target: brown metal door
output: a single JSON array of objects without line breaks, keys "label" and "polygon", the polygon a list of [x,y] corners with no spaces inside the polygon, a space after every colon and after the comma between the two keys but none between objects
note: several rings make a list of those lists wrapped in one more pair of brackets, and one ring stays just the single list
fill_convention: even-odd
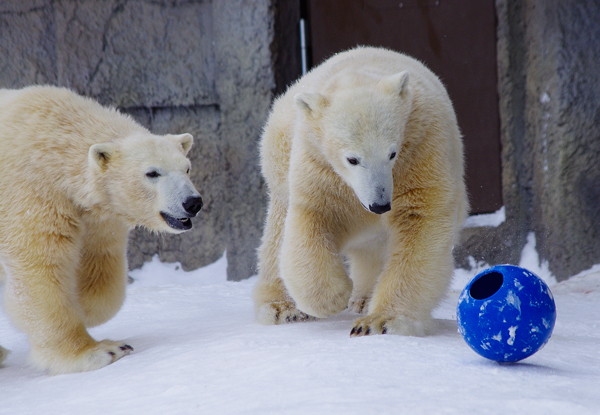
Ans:
[{"label": "brown metal door", "polygon": [[303,5],[308,22],[311,62],[316,66],[334,53],[359,45],[383,46],[412,56],[423,62],[438,75],[446,86],[455,108],[460,128],[464,138],[467,169],[467,185],[472,207],[471,214],[493,212],[502,206],[499,127],[496,62],[496,24],[494,0],[306,0]]}]

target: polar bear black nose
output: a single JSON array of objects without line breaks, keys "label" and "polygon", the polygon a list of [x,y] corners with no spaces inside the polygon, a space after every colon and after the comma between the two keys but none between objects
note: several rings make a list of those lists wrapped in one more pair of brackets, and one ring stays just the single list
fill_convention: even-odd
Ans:
[{"label": "polar bear black nose", "polygon": [[186,212],[195,215],[200,211],[203,205],[201,196],[191,196],[186,199],[182,205]]},{"label": "polar bear black nose", "polygon": [[374,213],[379,214],[381,214],[387,212],[391,210],[391,205],[392,204],[388,203],[384,205],[377,204],[373,204],[369,205],[369,210]]}]

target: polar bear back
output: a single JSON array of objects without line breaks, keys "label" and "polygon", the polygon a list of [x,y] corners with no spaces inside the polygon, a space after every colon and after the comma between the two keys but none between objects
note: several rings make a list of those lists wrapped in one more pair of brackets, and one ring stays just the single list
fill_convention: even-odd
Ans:
[{"label": "polar bear back", "polygon": [[[0,124],[3,128],[0,132],[0,144],[4,151],[0,153],[0,159],[4,166],[8,163],[19,163],[19,167],[16,171],[38,171],[42,174],[49,172],[55,177],[57,173],[69,167],[81,170],[87,159],[87,153],[91,145],[117,139],[126,136],[134,131],[145,130],[126,115],[115,116],[116,109],[107,108],[88,98],[77,95],[65,88],[33,86],[19,90],[0,90]],[[45,159],[41,162],[42,153]]]}]

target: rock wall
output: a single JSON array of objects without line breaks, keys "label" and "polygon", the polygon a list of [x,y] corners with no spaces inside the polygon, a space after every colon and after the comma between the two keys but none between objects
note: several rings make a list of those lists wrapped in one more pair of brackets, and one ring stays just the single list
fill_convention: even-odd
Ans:
[{"label": "rock wall", "polygon": [[528,132],[537,138],[533,152],[535,159],[533,210],[533,228],[539,235],[539,254],[549,261],[551,270],[560,280],[600,262],[600,75],[600,2],[592,0],[564,1],[554,0],[549,2],[540,2],[535,18],[541,20],[539,33],[531,33],[532,64],[538,68],[537,77],[533,76],[528,79],[527,87],[531,121]]},{"label": "rock wall", "polygon": [[256,273],[256,250],[260,240],[266,205],[264,185],[259,171],[256,145],[276,87],[272,50],[274,34],[274,14],[272,0],[113,0],[97,1],[75,0],[8,0],[0,4],[0,88],[17,88],[33,84],[49,84],[65,86],[105,104],[117,107],[157,133],[193,133],[196,142],[190,155],[193,163],[192,179],[204,198],[205,207],[195,222],[193,230],[180,236],[151,234],[138,228],[132,232],[129,248],[130,268],[139,267],[157,253],[162,261],[180,261],[185,269],[192,269],[215,261],[227,251],[229,279],[246,278]]},{"label": "rock wall", "polygon": [[[194,179],[206,202],[193,231],[180,236],[150,234],[142,230],[133,230],[129,250],[130,267],[138,267],[157,253],[163,261],[180,261],[186,270],[208,264],[227,252],[229,279],[243,279],[256,273],[256,256],[265,214],[266,196],[258,165],[257,142],[274,93],[279,93],[299,75],[298,2],[282,0],[4,0],[0,6],[0,87],[15,88],[33,84],[59,84],[123,110],[157,133],[193,133],[196,142],[191,154]],[[498,23],[498,86],[500,105],[504,201],[507,219],[499,228],[468,228],[455,252],[458,265],[467,266],[469,255],[489,263],[518,263],[528,232],[536,232],[538,253],[559,280],[600,262],[600,76],[600,3],[595,0],[496,0]]]},{"label": "rock wall", "polygon": [[552,273],[561,281],[600,262],[600,77],[598,73],[600,56],[600,2],[593,0],[562,1],[558,0],[497,0],[498,26],[498,63],[503,175],[503,196],[508,220],[498,228],[467,229],[463,237],[463,243],[456,253],[457,261],[464,265],[468,254],[492,264],[504,262],[517,263],[528,232],[535,232],[538,251],[542,260],[548,261]]}]

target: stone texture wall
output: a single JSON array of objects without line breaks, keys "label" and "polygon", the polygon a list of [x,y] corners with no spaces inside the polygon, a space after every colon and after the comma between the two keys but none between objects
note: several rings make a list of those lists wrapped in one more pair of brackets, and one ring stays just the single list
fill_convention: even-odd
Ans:
[{"label": "stone texture wall", "polygon": [[470,254],[491,264],[503,262],[517,263],[528,232],[535,232],[538,251],[542,260],[548,261],[552,272],[560,281],[600,262],[600,75],[600,3],[595,0],[497,0],[498,24],[498,62],[503,174],[503,194],[507,217],[506,223],[496,229],[468,229],[464,234],[462,247],[457,250],[457,260],[464,265],[466,256]]},{"label": "stone texture wall", "polygon": [[535,53],[534,63],[538,68],[538,77],[531,77],[527,83],[528,102],[535,101],[530,114],[532,121],[529,129],[538,139],[534,149],[535,161],[533,211],[533,227],[539,234],[541,256],[549,260],[552,271],[560,280],[600,262],[600,10],[600,2],[592,0],[562,1],[554,0],[538,4],[543,21],[541,36],[533,33],[530,42]]},{"label": "stone texture wall", "polygon": [[129,249],[130,267],[138,267],[157,253],[163,261],[180,261],[185,269],[193,269],[214,261],[227,251],[229,279],[244,279],[256,273],[256,254],[265,214],[265,191],[257,163],[257,142],[276,87],[272,51],[274,32],[273,0],[101,0],[9,0],[0,3],[0,88],[17,88],[33,84],[51,84],[69,87],[104,104],[118,107],[158,134],[191,132],[196,139],[191,155],[193,166],[192,179],[204,198],[205,207],[194,222],[194,230],[179,236],[156,235],[137,229],[132,234]]},{"label": "stone texture wall", "polygon": [[[299,1],[277,0],[5,0],[0,3],[0,87],[15,88],[33,84],[64,85],[104,103],[118,107],[157,133],[193,133],[196,143],[192,151],[193,179],[206,202],[193,231],[179,236],[153,235],[139,229],[132,232],[129,254],[130,267],[138,267],[157,253],[163,261],[180,261],[187,270],[213,262],[227,251],[229,279],[242,279],[256,273],[256,250],[260,241],[266,206],[265,188],[258,167],[257,141],[274,93],[281,93],[287,84],[299,75],[299,46],[298,37]],[[496,0],[498,19],[498,65],[503,175],[503,195],[507,219],[499,228],[468,228],[454,254],[459,265],[466,266],[469,255],[489,263],[518,263],[528,232],[536,232],[538,252],[560,280],[600,262],[600,23],[600,3],[596,0]]]}]

